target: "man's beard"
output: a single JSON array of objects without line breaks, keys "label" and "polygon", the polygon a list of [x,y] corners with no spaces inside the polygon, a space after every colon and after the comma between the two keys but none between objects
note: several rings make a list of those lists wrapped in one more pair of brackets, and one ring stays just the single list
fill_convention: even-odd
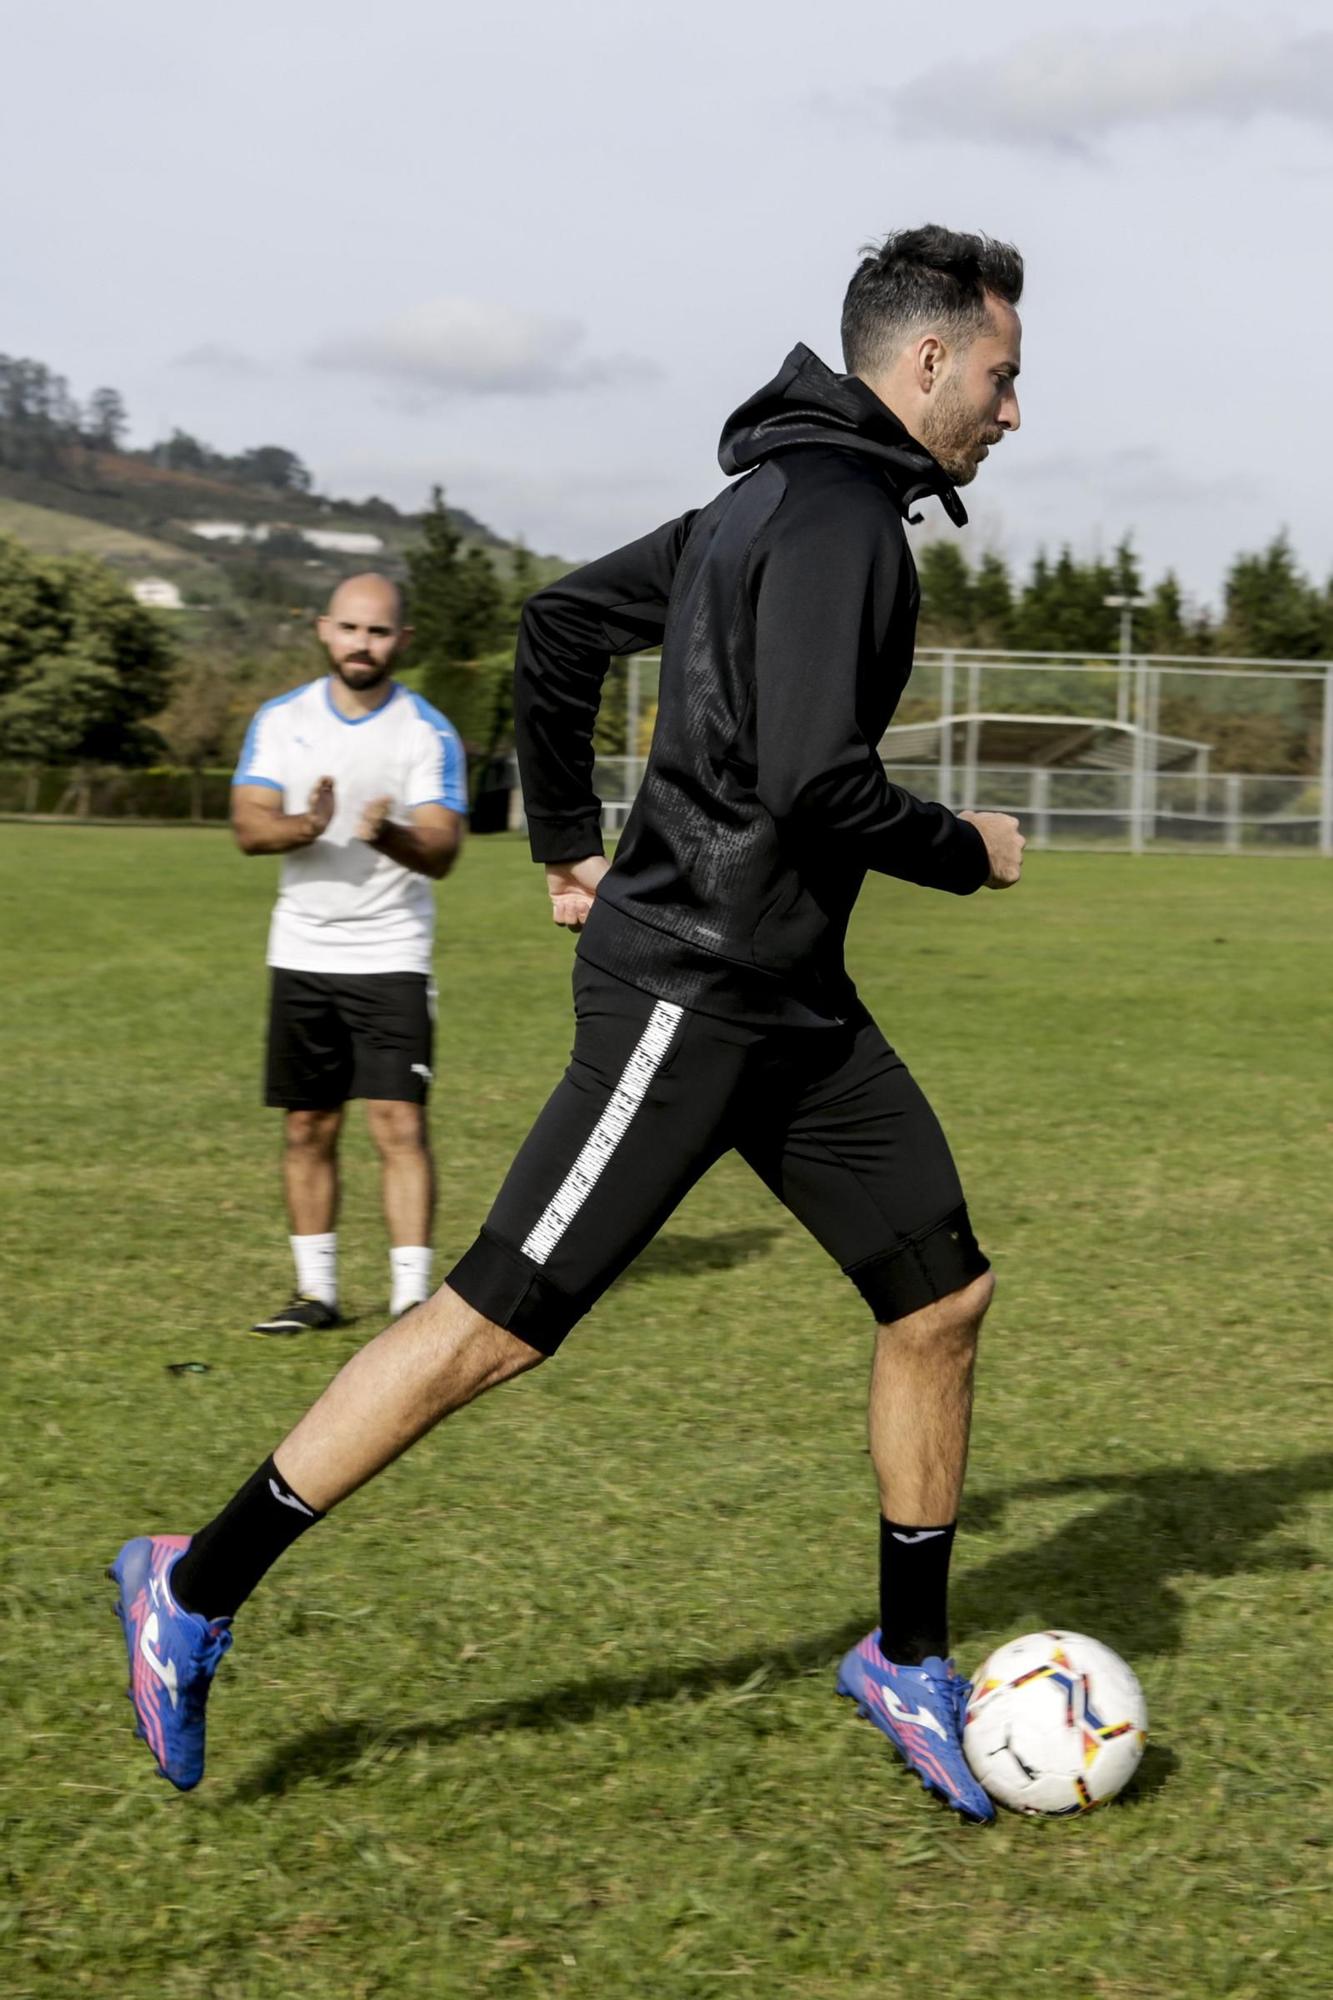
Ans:
[{"label": "man's beard", "polygon": [[332,660],[333,670],[346,686],[357,691],[364,691],[381,685],[392,673],[392,661],[387,661],[380,665],[371,660],[353,658],[345,661]]},{"label": "man's beard", "polygon": [[979,466],[977,447],[997,440],[965,401],[961,384],[955,379],[946,379],[933,403],[929,405],[921,427],[921,439],[956,485],[965,485],[975,479]]}]

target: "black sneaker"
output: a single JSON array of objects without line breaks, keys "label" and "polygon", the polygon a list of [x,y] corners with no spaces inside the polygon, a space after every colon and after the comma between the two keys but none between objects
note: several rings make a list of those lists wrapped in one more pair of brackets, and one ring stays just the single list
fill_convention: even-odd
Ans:
[{"label": "black sneaker", "polygon": [[268,1335],[292,1335],[314,1330],[325,1330],[339,1327],[343,1322],[337,1309],[316,1298],[298,1294],[280,1311],[253,1325],[252,1332]]}]

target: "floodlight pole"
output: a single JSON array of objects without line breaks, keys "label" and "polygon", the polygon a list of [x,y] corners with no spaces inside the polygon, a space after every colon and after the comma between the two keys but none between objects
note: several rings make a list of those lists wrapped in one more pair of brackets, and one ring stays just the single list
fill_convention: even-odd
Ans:
[{"label": "floodlight pole", "polygon": [[1333,659],[1323,669],[1323,742],[1319,756],[1319,852],[1333,856]]},{"label": "floodlight pole", "polygon": [[1105,607],[1119,610],[1119,653],[1120,667],[1117,689],[1117,722],[1126,722],[1129,718],[1130,661],[1132,654],[1132,616],[1135,609],[1149,607],[1150,598],[1140,595],[1108,594],[1102,599]]},{"label": "floodlight pole", "polygon": [[955,657],[952,650],[945,650],[941,664],[939,737],[938,746],[938,784],[941,802],[952,810],[954,797],[953,746],[952,732],[954,708]]},{"label": "floodlight pole", "polygon": [[[1148,702],[1146,663],[1140,661],[1135,675],[1134,730],[1130,818],[1130,844],[1132,852],[1141,853],[1145,843]],[[1117,723],[1129,721],[1132,644],[1132,616],[1135,609],[1148,607],[1150,600],[1142,595],[1109,594],[1103,597],[1104,606],[1120,611],[1119,655],[1120,663],[1117,684]]]}]

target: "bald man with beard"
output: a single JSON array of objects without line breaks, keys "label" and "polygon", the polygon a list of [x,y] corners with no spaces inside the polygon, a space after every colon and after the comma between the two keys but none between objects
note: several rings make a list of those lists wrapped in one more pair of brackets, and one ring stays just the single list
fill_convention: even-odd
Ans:
[{"label": "bald man with beard", "polygon": [[265,1098],[284,1113],[283,1181],[297,1273],[291,1303],[253,1327],[259,1334],[290,1335],[339,1325],[337,1264],[338,1144],[348,1100],[362,1098],[381,1163],[384,1209],[391,1242],[391,1313],[397,1315],[430,1296],[434,1181],[426,1112],[433,1060],[434,989],[431,974],[435,906],[430,884],[448,874],[462,845],[467,807],[465,756],[459,737],[443,714],[391,676],[410,635],[397,585],[371,572],[340,583],[317,627],[330,664],[328,674],[261,706],[249,725],[233,783],[231,819],[237,843],[246,855],[282,855],[281,885],[267,940],[271,983]]}]

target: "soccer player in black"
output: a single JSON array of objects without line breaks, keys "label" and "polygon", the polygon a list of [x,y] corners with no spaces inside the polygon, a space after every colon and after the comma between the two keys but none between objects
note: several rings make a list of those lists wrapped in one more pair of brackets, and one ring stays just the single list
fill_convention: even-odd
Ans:
[{"label": "soccer player in black", "polygon": [[[205,1697],[239,1605],[290,1542],[451,1412],[547,1358],[713,1163],[734,1148],[830,1252],[861,1292],[876,1325],[868,1430],[879,1488],[881,1625],[843,1660],[837,1681],[933,1790],[974,1819],[994,1812],[961,1756],[965,1685],[948,1660],[946,1580],[966,1457],[976,1340],[993,1286],[945,1139],[923,1095],[859,1001],[842,963],[846,923],[868,869],[957,895],[1017,882],[1023,842],[1016,820],[925,803],[890,784],[876,749],[910,675],[919,594],[903,521],[931,495],[958,526],[967,519],[956,492],[1017,423],[1022,259],[1010,246],[932,226],[891,236],[853,274],[843,312],[844,376],[801,346],[724,427],[720,463],[735,479],[714,501],[536,594],[525,610],[516,663],[515,725],[534,858],[545,865],[555,921],[581,933],[573,983],[578,1030],[570,1066],[522,1147],[476,1240],[435,1295],[354,1356],[274,1454],[196,1536],[138,1536],[115,1561],[138,1721],[164,1774],[184,1790],[203,1775]],[[612,656],[661,647],[660,707],[645,779],[612,864],[602,856],[591,741],[601,685]]]}]

